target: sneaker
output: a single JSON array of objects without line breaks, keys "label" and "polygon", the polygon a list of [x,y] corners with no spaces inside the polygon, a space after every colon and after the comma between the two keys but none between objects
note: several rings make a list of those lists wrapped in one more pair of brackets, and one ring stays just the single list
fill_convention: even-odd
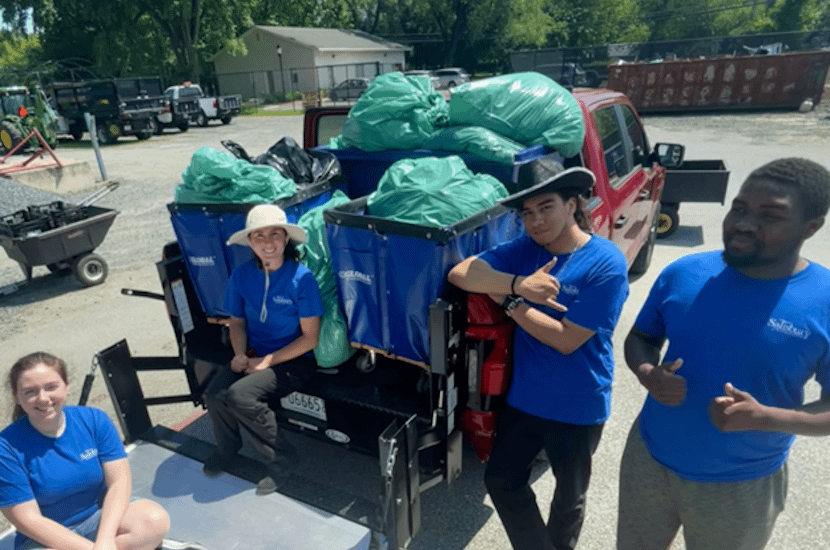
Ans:
[{"label": "sneaker", "polygon": [[209,550],[206,546],[196,542],[188,542],[171,539],[164,539],[161,546],[159,546],[157,550]]},{"label": "sneaker", "polygon": [[275,492],[280,487],[286,483],[290,475],[289,471],[291,468],[279,463],[272,463],[267,466],[267,475],[258,482],[255,495],[262,496]]},{"label": "sneaker", "polygon": [[214,477],[224,472],[230,465],[232,461],[232,457],[227,456],[214,451],[211,455],[205,462],[203,466],[203,473],[209,477]]}]

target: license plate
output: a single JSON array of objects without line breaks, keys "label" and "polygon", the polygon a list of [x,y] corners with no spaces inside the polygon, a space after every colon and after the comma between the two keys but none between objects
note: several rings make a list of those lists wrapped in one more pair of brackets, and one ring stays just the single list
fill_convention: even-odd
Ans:
[{"label": "license plate", "polygon": [[323,399],[298,392],[294,392],[280,399],[281,405],[284,409],[308,415],[323,421],[327,421],[325,402]]}]

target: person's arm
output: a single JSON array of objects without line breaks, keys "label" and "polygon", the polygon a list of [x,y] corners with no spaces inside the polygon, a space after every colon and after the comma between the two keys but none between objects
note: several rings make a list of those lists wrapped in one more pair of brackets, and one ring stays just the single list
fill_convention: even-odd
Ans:
[{"label": "person's arm", "polygon": [[793,409],[766,406],[761,404],[749,393],[733,387],[731,383],[726,383],[724,390],[724,395],[716,398],[710,404],[710,417],[715,426],[724,432],[745,431],[771,431],[787,433],[795,435],[820,436],[830,435],[830,395],[823,393],[821,399]]},{"label": "person's arm", "polygon": [[321,317],[309,317],[305,318],[300,318],[300,324],[301,332],[300,336],[285,346],[260,358],[250,358],[248,367],[245,372],[249,374],[298,357],[313,349],[317,346],[319,339],[319,334],[321,321]]},{"label": "person's arm", "polygon": [[[560,321],[553,318],[539,310],[524,303],[516,307],[510,315],[513,320],[529,334],[542,343],[566,355],[575,351],[594,335],[594,331],[564,319]],[[495,299],[500,297],[490,295]]]},{"label": "person's arm", "polygon": [[565,311],[568,309],[556,301],[560,288],[559,281],[548,273],[556,263],[556,257],[529,276],[518,276],[493,269],[487,262],[478,257],[474,256],[464,260],[452,268],[448,276],[448,281],[465,291],[495,295],[504,295],[515,294],[531,302],[547,305],[559,311]]},{"label": "person's arm", "polygon": [[247,348],[247,344],[246,323],[244,318],[232,317],[228,318],[229,337],[234,355],[231,361],[231,369],[235,372],[242,372],[249,367],[248,358],[246,354]]},{"label": "person's arm", "polygon": [[131,474],[128,459],[124,458],[102,463],[105,482],[107,488],[102,505],[101,516],[94,548],[98,550],[110,549],[117,550],[117,545],[115,540],[119,526],[127,509],[131,493]]},{"label": "person's arm", "polygon": [[627,365],[637,377],[640,382],[657,401],[665,405],[674,406],[681,404],[685,400],[686,392],[686,379],[674,373],[682,366],[682,358],[670,363],[660,364],[660,353],[666,339],[662,337],[654,337],[640,331],[633,326],[624,343],[624,352]]},{"label": "person's arm", "polygon": [[35,499],[0,509],[6,518],[19,532],[49,548],[64,550],[91,550],[95,547],[93,542],[73,532],[62,525],[42,515],[39,507]]}]

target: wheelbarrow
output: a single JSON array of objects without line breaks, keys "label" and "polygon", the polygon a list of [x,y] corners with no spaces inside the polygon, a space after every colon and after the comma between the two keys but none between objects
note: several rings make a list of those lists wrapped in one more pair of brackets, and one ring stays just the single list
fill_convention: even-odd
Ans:
[{"label": "wheelbarrow", "polygon": [[73,206],[57,201],[43,205],[35,205],[0,218],[0,244],[10,258],[18,262],[25,275],[27,282],[32,279],[32,267],[45,265],[53,274],[66,269],[71,269],[76,279],[86,286],[92,286],[103,283],[108,273],[108,266],[104,259],[93,251],[100,245],[118,213],[113,209],[92,206],[92,202],[115,189],[119,183],[114,182]]}]

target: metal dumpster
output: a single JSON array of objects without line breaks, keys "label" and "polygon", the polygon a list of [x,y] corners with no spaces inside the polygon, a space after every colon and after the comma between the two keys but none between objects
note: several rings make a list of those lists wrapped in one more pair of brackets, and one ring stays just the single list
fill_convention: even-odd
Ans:
[{"label": "metal dumpster", "polygon": [[608,88],[627,94],[639,112],[694,111],[761,108],[780,108],[797,109],[808,98],[815,106],[820,102],[830,63],[830,51],[802,51],[775,55],[732,56],[664,61],[656,63],[636,63],[613,65],[609,68]]}]

